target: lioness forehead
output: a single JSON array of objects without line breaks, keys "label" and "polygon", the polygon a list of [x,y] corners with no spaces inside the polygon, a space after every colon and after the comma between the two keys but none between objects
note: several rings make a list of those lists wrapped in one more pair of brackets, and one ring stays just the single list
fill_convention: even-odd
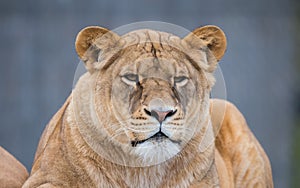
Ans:
[{"label": "lioness forehead", "polygon": [[146,29],[143,30],[136,30],[128,33],[122,36],[120,40],[122,44],[123,49],[130,48],[130,49],[140,53],[145,54],[153,55],[155,57],[172,58],[182,58],[192,49],[187,43],[177,36],[173,35],[174,34]]},{"label": "lioness forehead", "polygon": [[[183,45],[183,41],[179,37],[169,33],[147,29],[142,29],[144,30],[138,30],[132,31],[122,36],[121,39],[125,42],[127,46],[129,46],[137,44],[144,44],[150,42],[153,44],[156,49],[159,49],[170,50],[170,47],[179,47],[178,45],[182,43]],[[149,52],[153,51],[152,50],[151,46],[145,46],[144,50],[146,50]]]},{"label": "lioness forehead", "polygon": [[205,63],[206,61],[204,52],[192,48],[180,38],[172,34],[158,31],[150,30],[137,30],[126,34],[122,36],[119,42],[121,48],[120,50],[122,55],[119,56],[116,61],[123,67],[123,69],[129,70],[143,74],[155,76],[155,75],[168,74],[167,76],[178,74],[187,74],[188,70],[187,67],[192,65],[191,61],[195,60],[190,57],[197,53],[197,59],[196,61]]}]

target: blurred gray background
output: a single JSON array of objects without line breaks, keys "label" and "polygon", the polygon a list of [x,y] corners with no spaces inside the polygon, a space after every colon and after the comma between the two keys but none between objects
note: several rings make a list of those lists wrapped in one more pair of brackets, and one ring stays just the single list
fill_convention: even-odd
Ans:
[{"label": "blurred gray background", "polygon": [[296,83],[297,67],[295,61],[296,53],[296,28],[297,24],[296,13],[296,0],[254,0],[250,1],[230,0],[201,1],[197,0],[139,1],[93,0],[89,1],[69,0],[30,0],[26,1],[2,0],[0,4],[0,55],[1,59],[0,68],[0,145],[10,152],[30,170],[37,144],[43,129],[52,116],[60,107],[71,92],[74,73],[79,60],[74,49],[75,37],[81,28],[91,25],[98,25],[111,29],[134,22],[151,20],[173,23],[191,30],[206,24],[213,24],[222,28],[227,35],[228,41],[228,48],[226,54],[220,63],[227,87],[227,98],[237,106],[245,116],[250,127],[264,148],[270,159],[272,164],[275,187],[283,188],[292,186],[291,181],[296,178],[292,170],[293,158],[293,142],[294,118],[296,114],[296,94],[300,87]]}]

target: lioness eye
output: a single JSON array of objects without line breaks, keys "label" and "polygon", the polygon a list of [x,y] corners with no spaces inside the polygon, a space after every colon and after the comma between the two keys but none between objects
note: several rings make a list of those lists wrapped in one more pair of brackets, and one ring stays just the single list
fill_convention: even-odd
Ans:
[{"label": "lioness eye", "polygon": [[126,83],[130,85],[136,84],[138,81],[138,75],[134,74],[127,74],[123,76],[122,75],[122,80]]},{"label": "lioness eye", "polygon": [[174,77],[174,84],[179,85],[177,86],[182,86],[186,84],[188,82],[188,78],[184,76],[180,76],[178,77]]}]

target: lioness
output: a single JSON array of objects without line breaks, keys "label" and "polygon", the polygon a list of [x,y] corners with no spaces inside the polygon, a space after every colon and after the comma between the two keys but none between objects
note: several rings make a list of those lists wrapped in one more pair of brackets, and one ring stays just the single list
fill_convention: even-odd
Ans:
[{"label": "lioness", "polygon": [[94,26],[83,29],[78,35],[76,41],[76,50],[88,71],[79,80],[71,95],[46,127],[39,144],[30,176],[23,187],[132,187],[260,187],[273,187],[270,164],[265,153],[249,129],[241,113],[230,103],[223,100],[210,100],[210,92],[215,80],[213,74],[218,62],[224,54],[226,47],[226,38],[222,30],[215,26],[207,26],[196,29],[186,37],[181,38],[172,34],[148,29],[136,30],[121,36],[104,28]]}]

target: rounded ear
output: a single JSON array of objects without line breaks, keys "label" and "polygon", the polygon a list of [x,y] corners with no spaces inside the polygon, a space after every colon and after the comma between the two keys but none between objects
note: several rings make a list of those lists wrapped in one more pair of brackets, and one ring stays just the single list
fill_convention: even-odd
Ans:
[{"label": "rounded ear", "polygon": [[218,61],[222,58],[226,50],[227,42],[226,37],[224,33],[219,27],[211,25],[206,26],[202,27],[196,29],[191,33],[184,38],[184,40],[185,40],[193,46],[200,47],[198,41],[200,40],[195,40],[195,36],[196,37],[202,41],[210,50]]},{"label": "rounded ear", "polygon": [[83,60],[88,70],[91,71],[95,68],[95,64],[98,60],[98,58],[100,51],[107,49],[115,44],[119,37],[118,35],[112,32],[107,29],[97,26],[90,26],[81,30],[77,35],[75,45],[76,51],[81,60]]},{"label": "rounded ear", "polygon": [[76,51],[79,57],[82,58],[84,57],[85,53],[95,41],[95,39],[99,38],[103,35],[109,31],[109,30],[106,29],[101,27],[95,26],[90,26],[81,30],[77,35],[75,45]]}]

